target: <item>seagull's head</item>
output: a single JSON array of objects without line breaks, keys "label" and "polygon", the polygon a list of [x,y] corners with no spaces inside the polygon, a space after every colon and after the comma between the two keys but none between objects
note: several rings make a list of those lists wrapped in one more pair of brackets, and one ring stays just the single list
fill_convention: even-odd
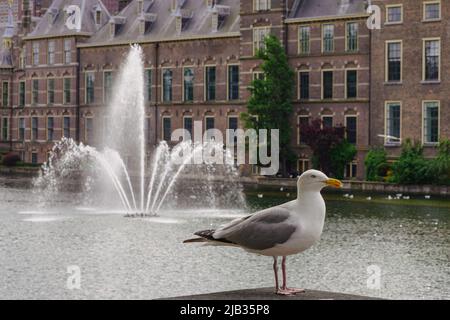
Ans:
[{"label": "seagull's head", "polygon": [[316,170],[308,170],[301,175],[298,180],[297,186],[299,190],[306,191],[319,191],[323,188],[329,186],[337,188],[342,188],[342,182],[336,179],[328,178],[323,172]]}]

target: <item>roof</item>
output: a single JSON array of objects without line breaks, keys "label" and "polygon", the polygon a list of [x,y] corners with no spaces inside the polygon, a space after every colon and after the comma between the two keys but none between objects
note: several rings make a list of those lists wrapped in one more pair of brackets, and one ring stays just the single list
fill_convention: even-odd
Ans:
[{"label": "roof", "polygon": [[[216,9],[208,7],[205,0],[177,0],[183,5],[176,10],[172,10],[171,5],[172,1],[164,0],[144,0],[142,14],[138,9],[138,0],[132,0],[117,16],[112,18],[118,23],[125,22],[120,27],[114,37],[111,33],[111,27],[109,23],[104,26],[82,46],[104,44],[173,40],[183,39],[187,38],[211,36],[218,37],[239,31],[239,20],[240,0],[221,0]],[[219,12],[221,24],[216,32],[212,26],[212,16],[215,11]],[[177,33],[176,22],[177,16],[181,16],[183,21],[183,27],[181,32]],[[147,32],[142,33],[141,22],[146,21],[151,24]]]},{"label": "roof", "polygon": [[[54,0],[42,18],[38,22],[36,26],[30,34],[28,34],[26,38],[34,38],[83,34],[93,34],[109,21],[110,15],[106,8],[100,0]],[[69,28],[67,22],[68,16],[76,11],[76,7],[79,7],[81,20],[81,21],[79,30],[76,26]],[[99,10],[101,12],[99,24],[96,24],[95,17],[95,12]]]},{"label": "roof", "polygon": [[294,4],[290,15],[289,16],[290,19],[306,19],[336,16],[348,16],[362,14],[366,14],[367,0],[297,0]]}]

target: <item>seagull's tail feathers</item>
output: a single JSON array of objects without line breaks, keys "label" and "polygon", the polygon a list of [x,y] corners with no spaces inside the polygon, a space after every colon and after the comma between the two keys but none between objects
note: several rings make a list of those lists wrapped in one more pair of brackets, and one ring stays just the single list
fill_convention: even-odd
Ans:
[{"label": "seagull's tail feathers", "polygon": [[215,239],[213,236],[216,230],[211,229],[213,230],[205,230],[196,232],[193,234],[200,237],[198,238],[194,238],[183,241],[183,243],[204,243],[204,245],[210,245],[231,246],[236,246],[236,244],[226,239]]}]

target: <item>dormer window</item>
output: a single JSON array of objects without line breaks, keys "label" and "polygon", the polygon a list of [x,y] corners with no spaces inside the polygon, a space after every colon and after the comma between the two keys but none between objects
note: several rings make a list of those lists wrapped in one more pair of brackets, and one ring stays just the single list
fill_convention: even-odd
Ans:
[{"label": "dormer window", "polygon": [[120,16],[113,16],[110,21],[110,33],[112,37],[113,37],[119,34],[121,31],[126,22],[126,17]]},{"label": "dormer window", "polygon": [[157,16],[156,14],[150,13],[142,13],[140,17],[139,18],[140,22],[139,27],[140,34],[144,35],[150,32],[151,27],[156,20]]},{"label": "dormer window", "polygon": [[229,6],[221,5],[215,5],[213,9],[212,10],[212,32],[216,32],[218,31],[225,20],[227,16],[229,16],[231,11]]},{"label": "dormer window", "polygon": [[254,2],[254,11],[263,11],[270,10],[271,8],[271,0],[253,0]]},{"label": "dormer window", "polygon": [[96,25],[100,25],[101,23],[101,12],[100,10],[96,10],[95,13],[95,23]]},{"label": "dormer window", "polygon": [[176,14],[176,31],[178,35],[181,34],[182,31],[186,29],[188,25],[194,14],[192,11],[186,10],[178,10]]}]

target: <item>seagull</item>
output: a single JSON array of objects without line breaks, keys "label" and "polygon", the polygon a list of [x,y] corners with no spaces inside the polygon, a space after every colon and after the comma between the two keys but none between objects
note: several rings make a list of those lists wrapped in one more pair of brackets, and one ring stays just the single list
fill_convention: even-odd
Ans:
[{"label": "seagull", "polygon": [[354,197],[354,195],[349,195],[349,199],[353,199]]},{"label": "seagull", "polygon": [[373,199],[369,196],[370,197],[366,197],[366,200],[370,200],[369,201]]},{"label": "seagull", "polygon": [[[286,256],[301,253],[316,243],[320,238],[324,224],[326,209],[324,200],[320,192],[326,186],[341,188],[343,183],[338,180],[329,178],[322,172],[315,170],[308,170],[301,175],[297,182],[297,198],[283,204],[262,210],[250,215],[236,219],[227,224],[216,229],[199,231],[194,233],[198,238],[185,240],[184,243],[193,243],[198,242],[211,245],[239,247],[250,253],[273,257],[273,267],[275,279],[275,293],[281,295],[292,295],[305,291],[302,289],[288,288],[286,281]],[[278,257],[282,257],[282,287],[279,286],[278,275]]]},{"label": "seagull", "polygon": [[425,199],[429,199],[432,197],[429,195],[425,195],[424,197]]},{"label": "seagull", "polygon": [[281,186],[280,191],[283,191],[285,189],[282,187]]},{"label": "seagull", "polygon": [[258,196],[257,194],[258,198],[263,198],[263,194],[258,194]]}]

